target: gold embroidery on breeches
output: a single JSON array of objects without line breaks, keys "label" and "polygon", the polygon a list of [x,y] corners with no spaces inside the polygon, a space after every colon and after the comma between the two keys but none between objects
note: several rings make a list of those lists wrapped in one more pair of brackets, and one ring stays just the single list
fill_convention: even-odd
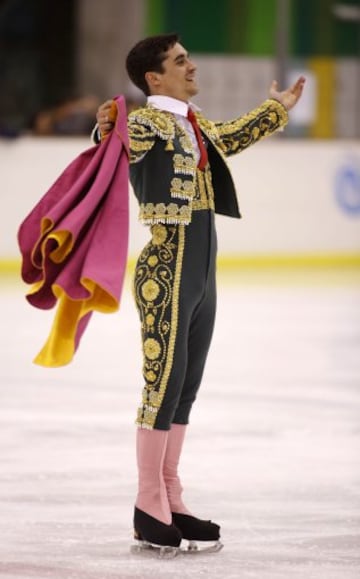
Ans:
[{"label": "gold embroidery on breeches", "polygon": [[145,247],[141,253],[137,262],[134,280],[134,294],[141,321],[141,327],[143,350],[143,375],[145,382],[143,393],[142,406],[138,409],[137,425],[146,428],[152,429],[156,421],[156,417],[165,395],[173,361],[178,320],[179,296],[184,248],[185,244],[185,225],[173,225],[157,224],[152,226],[152,239]]}]

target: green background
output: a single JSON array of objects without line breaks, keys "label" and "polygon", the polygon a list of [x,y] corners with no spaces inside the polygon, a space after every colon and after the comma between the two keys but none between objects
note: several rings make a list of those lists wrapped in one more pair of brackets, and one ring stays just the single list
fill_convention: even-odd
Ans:
[{"label": "green background", "polygon": [[[165,32],[179,32],[182,43],[192,52],[235,54],[249,54],[261,56],[268,56],[275,53],[277,0],[148,0],[147,4],[146,27],[145,34],[155,34]],[[344,22],[335,18],[332,9],[337,0],[289,0],[290,25],[289,30],[289,40],[290,54],[296,57],[311,56],[354,56],[359,54],[360,42],[360,24],[355,22]],[[348,0],[347,3],[360,7],[360,0]]]}]

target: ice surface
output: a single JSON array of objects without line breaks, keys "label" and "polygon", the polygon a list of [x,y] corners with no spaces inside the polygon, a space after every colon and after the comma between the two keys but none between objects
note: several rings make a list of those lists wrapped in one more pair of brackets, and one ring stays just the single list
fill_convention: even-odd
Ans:
[{"label": "ice surface", "polygon": [[360,286],[349,278],[314,282],[313,276],[297,276],[296,280],[240,278],[220,281],[217,324],[203,385],[193,411],[182,462],[182,476],[187,504],[200,516],[215,519],[222,527],[223,552],[212,555],[185,556],[165,561],[131,554],[133,504],[136,486],[134,451],[134,419],[142,388],[139,325],[129,288],[126,292],[119,314],[93,317],[73,364],[63,369],[42,369],[30,363],[48,334],[54,312],[40,312],[30,307],[23,298],[24,288],[2,280],[1,292],[0,409],[0,577],[6,579],[24,578],[89,579],[186,579],[192,577],[239,579],[359,579],[360,570]]}]

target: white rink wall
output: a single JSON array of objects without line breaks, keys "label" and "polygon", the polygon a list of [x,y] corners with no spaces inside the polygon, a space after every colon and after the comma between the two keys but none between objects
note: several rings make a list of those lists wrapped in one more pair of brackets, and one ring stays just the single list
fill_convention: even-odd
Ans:
[{"label": "white rink wall", "polygon": [[[286,140],[274,138],[260,143],[229,161],[238,192],[240,207],[243,217],[241,221],[222,217],[218,217],[219,254],[229,256],[266,256],[349,255],[360,254],[360,143],[355,141],[322,141]],[[0,168],[2,185],[0,220],[0,260],[11,260],[19,257],[16,239],[16,232],[22,220],[72,159],[89,146],[89,140],[81,138],[42,138],[25,137],[12,141],[0,141]],[[137,210],[136,201],[131,193],[131,218],[130,255],[134,256],[148,239],[147,229],[137,223]]]}]

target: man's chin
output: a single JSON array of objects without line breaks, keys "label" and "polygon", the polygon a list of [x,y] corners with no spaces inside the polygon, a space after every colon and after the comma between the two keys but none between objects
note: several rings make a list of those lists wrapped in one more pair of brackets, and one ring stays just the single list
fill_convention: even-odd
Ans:
[{"label": "man's chin", "polygon": [[190,97],[191,96],[196,96],[194,95],[198,94],[199,90],[198,86],[196,84],[192,84],[194,85],[190,86],[188,92]]}]

